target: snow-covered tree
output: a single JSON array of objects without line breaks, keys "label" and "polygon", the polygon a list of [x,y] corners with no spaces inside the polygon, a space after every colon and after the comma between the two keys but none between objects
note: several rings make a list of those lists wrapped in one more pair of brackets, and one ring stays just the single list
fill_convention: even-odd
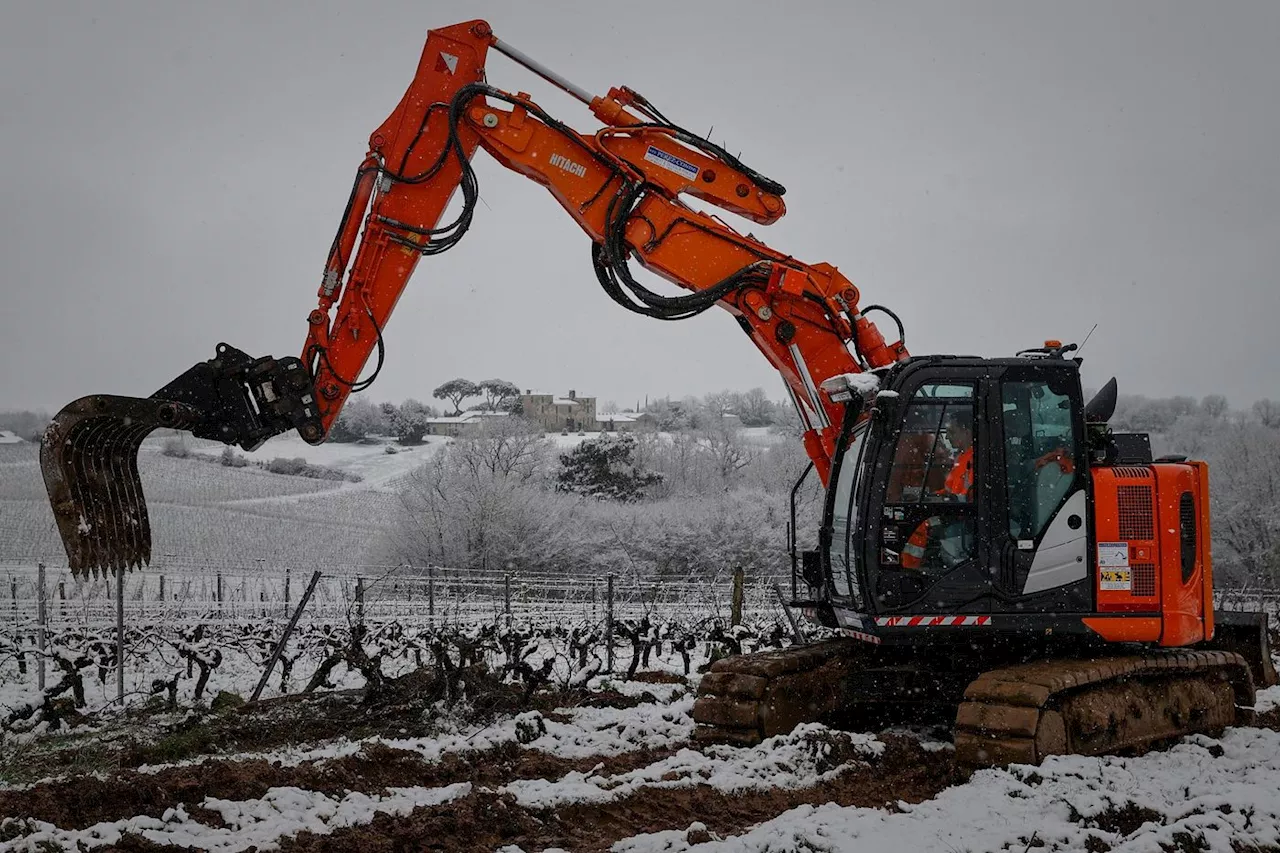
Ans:
[{"label": "snow-covered tree", "polygon": [[1221,431],[1210,454],[1212,528],[1215,560],[1220,585],[1232,578],[1238,582],[1280,586],[1280,432],[1260,424],[1226,425]]},{"label": "snow-covered tree", "polygon": [[1253,404],[1253,414],[1263,426],[1274,429],[1280,427],[1280,402],[1269,399],[1260,399]]},{"label": "snow-covered tree", "polygon": [[560,457],[561,466],[557,478],[557,490],[622,502],[636,501],[645,497],[648,489],[662,481],[661,475],[641,470],[635,463],[636,439],[631,433],[623,433],[616,436],[605,435],[582,443]]},{"label": "snow-covered tree", "polygon": [[511,405],[518,401],[520,396],[520,388],[514,383],[501,379],[488,379],[480,382],[477,386],[485,398],[482,407],[488,411],[510,410]]},{"label": "snow-covered tree", "polygon": [[398,407],[393,406],[387,417],[392,430],[401,444],[409,445],[421,443],[427,432],[429,419],[437,413],[432,409],[414,398],[408,398]]},{"label": "snow-covered tree", "polygon": [[481,395],[480,386],[473,382],[464,378],[455,378],[434,389],[432,393],[434,398],[446,401],[453,406],[452,416],[462,415],[462,402],[466,399]]},{"label": "snow-covered tree", "polygon": [[1211,394],[1202,398],[1200,402],[1200,411],[1211,418],[1221,418],[1226,416],[1229,410],[1229,406],[1226,397],[1220,394]]},{"label": "snow-covered tree", "polygon": [[329,439],[336,442],[354,442],[381,432],[384,424],[384,416],[381,408],[369,400],[358,395],[347,400],[338,418],[330,432]]},{"label": "snow-covered tree", "polygon": [[735,409],[741,420],[743,426],[751,427],[766,426],[774,422],[774,412],[776,407],[773,401],[769,399],[764,389],[757,387],[739,395]]}]

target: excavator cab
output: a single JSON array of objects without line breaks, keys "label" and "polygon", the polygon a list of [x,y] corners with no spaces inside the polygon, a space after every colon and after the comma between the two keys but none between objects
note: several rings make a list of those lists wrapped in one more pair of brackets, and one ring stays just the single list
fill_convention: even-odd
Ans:
[{"label": "excavator cab", "polygon": [[868,418],[859,427],[841,463],[836,490],[848,499],[829,501],[831,602],[863,613],[976,616],[1003,612],[1080,613],[1090,610],[1092,598],[1088,582],[1088,468],[1084,418],[1077,362],[1059,357],[1011,359],[917,358],[889,371]]},{"label": "excavator cab", "polygon": [[1107,425],[1117,398],[1114,378],[1086,405],[1073,347],[1052,344],[1003,359],[946,356],[914,357],[885,370],[865,413],[848,425],[825,504],[820,550],[806,554],[795,588],[809,593],[798,603],[823,624],[877,642],[920,642],[922,630],[941,642],[981,635],[1074,636],[1086,642],[1128,642],[1181,647],[1213,641],[1255,663],[1258,683],[1275,683],[1264,624],[1253,614],[1214,614],[1209,538],[1208,465],[1178,456],[1153,459],[1147,435],[1113,433]]}]

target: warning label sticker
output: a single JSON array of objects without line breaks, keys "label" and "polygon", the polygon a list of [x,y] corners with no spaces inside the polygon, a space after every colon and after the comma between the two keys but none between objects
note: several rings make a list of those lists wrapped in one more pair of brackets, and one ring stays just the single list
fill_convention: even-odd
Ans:
[{"label": "warning label sticker", "polygon": [[1097,546],[1098,556],[1098,565],[1100,569],[1107,568],[1129,568],[1129,548],[1127,542],[1099,542]]},{"label": "warning label sticker", "polygon": [[1131,591],[1131,574],[1129,569],[1099,569],[1099,586],[1100,590]]}]

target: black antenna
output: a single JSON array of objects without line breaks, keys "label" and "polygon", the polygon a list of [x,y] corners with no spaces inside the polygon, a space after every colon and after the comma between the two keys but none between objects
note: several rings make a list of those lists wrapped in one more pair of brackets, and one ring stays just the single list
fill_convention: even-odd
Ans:
[{"label": "black antenna", "polygon": [[1085,345],[1097,327],[1099,325],[1095,322],[1093,326],[1090,331],[1082,342],[1077,350],[1077,357],[1079,357]]}]

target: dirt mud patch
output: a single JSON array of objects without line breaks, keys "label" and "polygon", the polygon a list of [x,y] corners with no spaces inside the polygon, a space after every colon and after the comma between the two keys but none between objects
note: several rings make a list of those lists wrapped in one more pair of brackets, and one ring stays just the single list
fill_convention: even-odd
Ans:
[{"label": "dirt mud patch", "polygon": [[645,671],[636,673],[629,679],[635,682],[655,684],[687,684],[688,680],[685,676],[663,671]]},{"label": "dirt mud patch", "polygon": [[405,816],[378,815],[370,824],[335,831],[329,835],[304,834],[282,842],[281,850],[310,852],[490,849],[514,843],[528,850],[556,846],[574,850],[602,851],[628,836],[686,826],[700,820],[710,832],[725,835],[739,832],[801,804],[834,802],[843,805],[882,807],[900,801],[919,802],[960,781],[949,752],[927,752],[911,737],[885,736],[886,750],[873,766],[856,768],[818,786],[792,791],[777,790],[728,793],[704,786],[674,789],[645,788],[635,794],[607,804],[576,804],[553,809],[526,809],[509,797],[484,789],[444,805],[418,809]]},{"label": "dirt mud patch", "polygon": [[516,779],[542,778],[557,779],[572,771],[585,772],[601,764],[600,773],[621,773],[666,758],[673,750],[644,750],[603,758],[563,759],[508,742],[485,750],[447,754],[439,761],[427,761],[419,753],[371,742],[355,755],[286,767],[258,759],[239,761],[209,760],[197,765],[169,768],[153,773],[127,771],[104,779],[85,777],[39,784],[22,791],[0,792],[0,814],[24,816],[46,821],[64,829],[83,829],[96,823],[140,815],[159,816],[170,807],[185,805],[190,812],[208,797],[232,800],[260,799],[272,787],[292,786],[340,797],[354,790],[375,795],[393,787],[441,787],[466,781],[482,786],[498,787]]}]

